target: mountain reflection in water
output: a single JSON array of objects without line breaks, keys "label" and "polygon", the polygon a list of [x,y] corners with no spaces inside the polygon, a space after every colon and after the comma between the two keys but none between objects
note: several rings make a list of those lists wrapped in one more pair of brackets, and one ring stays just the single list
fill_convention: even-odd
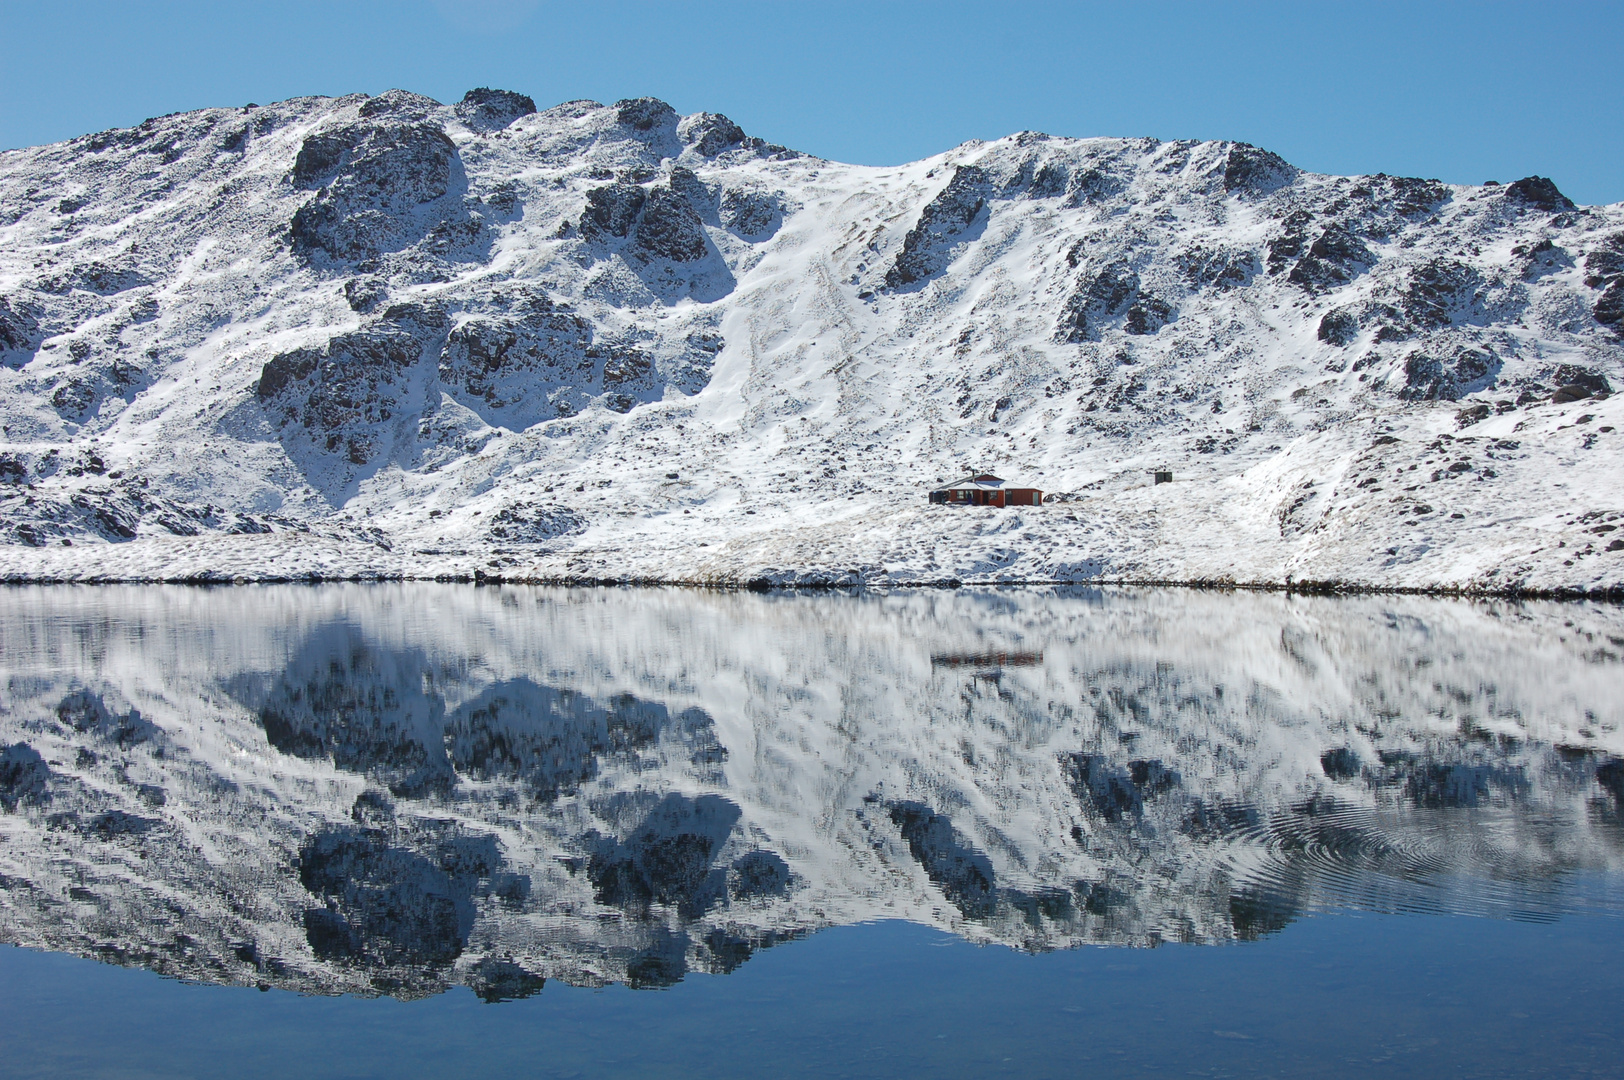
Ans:
[{"label": "mountain reflection in water", "polygon": [[1624,613],[1614,607],[1146,591],[944,591],[863,596],[362,585],[208,590],[180,588],[12,589],[0,594],[0,939],[206,982],[416,998],[464,984],[489,1001],[530,996],[550,978],[577,985],[669,986],[691,971],[729,973],[759,949],[852,921],[902,918],[1025,950],[1253,939],[1328,906],[1556,918],[1572,903],[1574,875],[1624,866]]}]

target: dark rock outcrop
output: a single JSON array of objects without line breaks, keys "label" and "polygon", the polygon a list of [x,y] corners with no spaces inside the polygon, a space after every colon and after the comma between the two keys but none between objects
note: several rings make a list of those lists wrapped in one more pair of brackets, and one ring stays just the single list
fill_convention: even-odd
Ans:
[{"label": "dark rock outcrop", "polygon": [[352,310],[364,314],[370,314],[388,297],[387,283],[377,278],[364,277],[351,279],[345,283],[343,291],[346,301]]},{"label": "dark rock outcrop", "polygon": [[1266,194],[1290,183],[1296,178],[1297,170],[1278,155],[1244,143],[1231,144],[1225,163],[1223,177],[1224,189],[1228,192],[1242,192],[1257,195]]},{"label": "dark rock outcrop", "polygon": [[[283,754],[308,759],[330,759],[337,768],[374,778],[398,796],[449,789],[455,782],[443,741],[442,704],[421,693],[421,662],[416,657],[388,655],[370,647],[345,627],[333,638],[312,641],[264,695],[250,697],[270,744]],[[417,679],[395,677],[402,667]]]},{"label": "dark rock outcrop", "polygon": [[20,302],[0,297],[0,364],[13,367],[22,367],[33,359],[43,339],[42,331],[37,319],[28,306]]},{"label": "dark rock outcrop", "polygon": [[1586,274],[1585,284],[1591,288],[1602,288],[1624,276],[1624,232],[1607,237],[1602,243],[1587,254],[1584,263]]},{"label": "dark rock outcrop", "polygon": [[773,851],[757,850],[747,853],[734,861],[731,868],[730,894],[743,898],[774,896],[783,896],[788,890],[792,876],[786,860]]},{"label": "dark rock outcrop", "polygon": [[1586,256],[1584,264],[1586,274],[1585,283],[1589,288],[1602,290],[1591,312],[1596,321],[1624,338],[1624,232],[1610,236]]},{"label": "dark rock outcrop", "polygon": [[274,357],[263,367],[256,394],[284,429],[301,429],[312,446],[322,453],[340,456],[356,466],[368,463],[378,449],[378,427],[398,417],[407,408],[408,376],[424,357],[424,345],[417,333],[387,323],[331,339],[324,347],[300,349]]},{"label": "dark rock outcrop", "polygon": [[1552,399],[1556,404],[1593,397],[1605,397],[1611,395],[1611,386],[1604,374],[1592,368],[1568,364],[1556,366],[1549,378],[1557,387]]},{"label": "dark rock outcrop", "polygon": [[774,193],[729,187],[723,191],[720,202],[719,215],[721,223],[732,232],[753,241],[765,240],[775,234],[782,221],[784,210],[779,196]]},{"label": "dark rock outcrop", "polygon": [[1154,296],[1142,295],[1128,308],[1124,322],[1124,331],[1131,335],[1152,335],[1173,319],[1175,310],[1170,304]]},{"label": "dark rock outcrop", "polygon": [[1280,232],[1267,243],[1267,265],[1269,274],[1274,275],[1284,272],[1310,245],[1309,232],[1313,222],[1313,215],[1304,210],[1294,210],[1283,219]]},{"label": "dark rock outcrop", "polygon": [[456,114],[467,126],[477,131],[488,132],[504,129],[520,117],[537,112],[535,103],[529,96],[510,91],[483,87],[469,90],[455,107]]},{"label": "dark rock outcrop", "polygon": [[1287,279],[1311,292],[1322,291],[1351,281],[1374,265],[1376,258],[1357,236],[1341,225],[1333,224],[1324,230],[1290,272]]},{"label": "dark rock outcrop", "polygon": [[487,537],[493,542],[528,544],[542,543],[580,531],[586,526],[586,520],[573,510],[554,504],[520,504],[506,505],[490,517],[486,530]]},{"label": "dark rock outcrop", "polygon": [[947,185],[925,206],[917,223],[905,236],[902,250],[885,278],[885,287],[894,291],[924,281],[946,267],[953,246],[968,235],[992,194],[993,186],[986,172],[978,166],[956,166]]},{"label": "dark rock outcrop", "polygon": [[965,843],[948,818],[918,802],[896,802],[888,805],[891,820],[897,826],[913,857],[924,870],[927,876],[967,918],[985,919],[996,910],[998,895],[993,867],[987,856]]},{"label": "dark rock outcrop", "polygon": [[1317,330],[1317,339],[1338,346],[1344,346],[1355,340],[1361,329],[1359,318],[1353,310],[1340,308],[1328,312],[1322,317]]},{"label": "dark rock outcrop", "polygon": [[650,256],[678,262],[689,262],[704,258],[708,248],[701,220],[687,199],[668,185],[649,190],[635,229],[635,247]]},{"label": "dark rock outcrop", "polygon": [[154,739],[160,732],[134,708],[122,713],[109,708],[101,696],[89,690],[78,690],[64,697],[55,710],[57,718],[61,723],[77,732],[112,744],[122,749]]},{"label": "dark rock outcrop", "polygon": [[572,395],[558,396],[560,391],[579,387],[587,397],[595,391],[594,360],[589,354],[593,339],[592,326],[578,316],[552,311],[550,307],[518,316],[482,316],[466,320],[451,331],[438,361],[439,380],[461,401],[474,407],[492,423],[517,429],[559,415],[560,402],[572,413],[584,402],[570,400]]},{"label": "dark rock outcrop", "polygon": [[362,101],[358,111],[360,116],[367,119],[382,118],[414,122],[424,120],[442,108],[441,102],[427,96],[396,88]]},{"label": "dark rock outcrop", "polygon": [[1072,343],[1097,339],[1102,325],[1124,313],[1139,294],[1139,278],[1126,261],[1119,260],[1082,275],[1063,307],[1056,333],[1057,339]]},{"label": "dark rock outcrop", "polygon": [[1213,288],[1220,291],[1247,286],[1258,270],[1257,258],[1254,252],[1221,247],[1211,248],[1196,246],[1178,255],[1178,265],[1193,289]]},{"label": "dark rock outcrop", "polygon": [[1446,327],[1467,317],[1476,303],[1476,293],[1482,282],[1477,272],[1463,263],[1444,259],[1433,259],[1413,269],[1410,274],[1400,302],[1405,315],[1411,326],[1422,329],[1436,329]]},{"label": "dark rock outcrop", "polygon": [[1361,775],[1362,763],[1355,751],[1347,747],[1339,747],[1323,753],[1320,758],[1322,769],[1327,777],[1338,780],[1355,779]]},{"label": "dark rock outcrop", "polygon": [[1412,218],[1431,213],[1449,198],[1449,189],[1437,180],[1406,177],[1396,177],[1379,174],[1373,178],[1384,190],[1380,191],[1380,202],[1400,217]]},{"label": "dark rock outcrop", "polygon": [[1399,395],[1406,400],[1457,400],[1464,396],[1493,386],[1501,366],[1499,358],[1487,350],[1466,348],[1445,359],[1419,350],[1410,354],[1404,360],[1404,383]]},{"label": "dark rock outcrop", "polygon": [[533,974],[514,962],[486,957],[475,966],[469,977],[468,986],[486,1005],[528,998],[540,992],[546,983],[545,977]]},{"label": "dark rock outcrop", "polygon": [[288,233],[293,252],[308,260],[319,253],[334,261],[357,261],[405,248],[424,239],[437,227],[470,224],[462,204],[450,201],[437,213],[428,206],[447,197],[462,180],[460,159],[453,143],[438,124],[424,119],[396,120],[399,109],[379,108],[370,113],[379,119],[324,129],[305,137],[289,179],[295,186],[315,190],[317,196],[295,213]]},{"label": "dark rock outcrop", "polygon": [[1616,279],[1605,288],[1593,308],[1592,314],[1596,321],[1624,337],[1624,279]]},{"label": "dark rock outcrop", "polygon": [[683,119],[678,126],[678,133],[682,140],[700,154],[707,157],[713,157],[727,150],[742,146],[747,138],[743,130],[726,116],[718,113],[700,113]]},{"label": "dark rock outcrop", "polygon": [[624,237],[628,235],[648,196],[647,190],[638,185],[617,182],[611,185],[592,189],[587,192],[587,205],[582,218],[583,231],[599,233],[614,237]]},{"label": "dark rock outcrop", "polygon": [[86,292],[102,296],[109,296],[151,284],[150,278],[134,267],[110,265],[98,260],[59,275],[53,275],[40,281],[39,288],[44,292],[59,295],[75,291]]},{"label": "dark rock outcrop", "polygon": [[1081,803],[1112,824],[1128,818],[1139,818],[1143,813],[1144,799],[1158,796],[1179,786],[1180,778],[1177,771],[1168,768],[1158,759],[1129,760],[1126,769],[1114,764],[1101,754],[1072,753],[1062,756],[1061,767],[1069,784]]},{"label": "dark rock outcrop", "polygon": [[576,414],[596,401],[620,413],[663,397],[668,387],[689,395],[705,387],[721,339],[702,335],[693,337],[687,348],[657,364],[644,345],[598,336],[592,324],[577,315],[557,311],[543,298],[530,304],[529,310],[468,318],[451,331],[438,360],[438,378],[451,395],[493,425],[519,431],[540,422]]},{"label": "dark rock outcrop", "polygon": [[1504,185],[1503,195],[1509,200],[1514,200],[1535,209],[1551,212],[1576,209],[1575,204],[1558,190],[1552,181],[1543,177],[1532,176]]},{"label": "dark rock outcrop", "polygon": [[521,781],[540,800],[550,802],[596,776],[602,758],[621,757],[652,745],[662,732],[678,726],[711,723],[703,714],[673,719],[665,708],[624,694],[603,705],[590,698],[559,691],[521,679],[495,686],[448,717],[444,742],[453,767],[461,775],[480,780],[509,779]]},{"label": "dark rock outcrop", "polygon": [[679,114],[667,103],[652,96],[633,99],[624,99],[615,103],[617,122],[639,132],[649,132],[662,127],[675,128]]}]

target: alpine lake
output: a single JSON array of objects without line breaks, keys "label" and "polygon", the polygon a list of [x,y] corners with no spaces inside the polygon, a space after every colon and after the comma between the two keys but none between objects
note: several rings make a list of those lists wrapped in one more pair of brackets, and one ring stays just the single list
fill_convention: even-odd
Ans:
[{"label": "alpine lake", "polygon": [[1618,1076],[1624,1054],[1624,608],[1608,604],[1139,589],[1040,588],[798,593],[380,583],[233,587],[8,587],[0,595],[0,1076],[11,1077],[1466,1077]]}]

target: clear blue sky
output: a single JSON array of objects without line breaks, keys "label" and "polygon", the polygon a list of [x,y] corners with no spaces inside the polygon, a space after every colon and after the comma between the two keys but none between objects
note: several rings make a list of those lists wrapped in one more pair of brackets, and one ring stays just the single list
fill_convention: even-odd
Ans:
[{"label": "clear blue sky", "polygon": [[902,163],[961,143],[1030,128],[1056,134],[1238,139],[1269,148],[1308,170],[1337,173],[1389,172],[1470,183],[1541,173],[1584,204],[1624,201],[1624,3],[1312,3],[817,3],[646,3],[545,0],[400,0],[396,2],[119,2],[0,0],[0,147],[53,141],[190,108],[402,87],[451,102],[479,84],[528,92],[542,107],[575,98],[663,97],[683,112],[724,111],[755,135],[828,158],[872,164]]}]

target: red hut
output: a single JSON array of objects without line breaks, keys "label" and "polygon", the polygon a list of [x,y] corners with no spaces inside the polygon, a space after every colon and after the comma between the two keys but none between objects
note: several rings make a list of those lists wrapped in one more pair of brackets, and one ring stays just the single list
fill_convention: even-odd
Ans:
[{"label": "red hut", "polygon": [[1004,487],[1006,481],[989,473],[971,475],[930,492],[930,500],[932,504],[1006,507],[1011,506],[1040,505],[1042,501],[1041,489],[1021,487]]}]

